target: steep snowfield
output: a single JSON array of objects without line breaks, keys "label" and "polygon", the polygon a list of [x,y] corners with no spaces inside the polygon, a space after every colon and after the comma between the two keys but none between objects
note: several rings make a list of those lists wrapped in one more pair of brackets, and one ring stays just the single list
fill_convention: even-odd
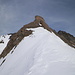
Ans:
[{"label": "steep snowfield", "polygon": [[12,35],[2,35],[4,36],[0,36],[0,41],[3,41],[3,43],[0,43],[0,54],[1,54],[3,50],[6,46],[9,40],[9,37]]},{"label": "steep snowfield", "polygon": [[[15,49],[16,50],[12,49],[12,50],[4,59],[2,58],[0,62],[1,62],[5,59],[6,59],[4,63],[0,66],[0,75],[75,75],[75,49],[71,47],[66,44],[57,36],[52,32],[52,33],[48,31],[47,30],[42,28],[43,27],[39,27],[37,28],[26,29],[28,30],[32,30],[34,31],[33,34],[24,38]],[[11,55],[11,53],[13,50],[14,52]]]}]

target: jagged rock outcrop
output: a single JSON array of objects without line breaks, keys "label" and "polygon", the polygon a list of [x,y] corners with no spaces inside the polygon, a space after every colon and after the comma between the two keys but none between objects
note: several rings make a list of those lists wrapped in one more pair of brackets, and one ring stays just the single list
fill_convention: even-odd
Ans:
[{"label": "jagged rock outcrop", "polygon": [[33,31],[29,30],[26,29],[29,28],[34,28],[39,27],[43,27],[49,31],[52,32],[53,30],[46,24],[44,19],[40,16],[35,16],[35,20],[32,22],[28,24],[23,26],[19,31],[13,34],[12,35],[10,38],[10,40],[5,48],[0,56],[0,58],[4,57],[3,58],[14,48],[20,43],[23,38],[30,35],[30,33],[31,35]]},{"label": "jagged rock outcrop", "polygon": [[58,31],[58,34],[61,39],[65,42],[71,46],[75,48],[75,37],[72,35],[64,31]]},{"label": "jagged rock outcrop", "polygon": [[[1,54],[0,57],[0,58],[4,57],[3,58],[14,48],[20,43],[23,38],[30,35],[30,33],[31,35],[33,31],[31,30],[27,30],[27,28],[31,28],[42,27],[46,29],[51,32],[53,32],[58,36],[66,43],[71,46],[75,48],[75,37],[74,37],[68,33],[61,31],[57,32],[49,27],[45,22],[45,20],[40,16],[35,16],[35,20],[32,22],[28,24],[23,26],[18,32],[11,34],[10,39],[10,40],[5,48]],[[0,42],[3,43],[3,41]]]}]

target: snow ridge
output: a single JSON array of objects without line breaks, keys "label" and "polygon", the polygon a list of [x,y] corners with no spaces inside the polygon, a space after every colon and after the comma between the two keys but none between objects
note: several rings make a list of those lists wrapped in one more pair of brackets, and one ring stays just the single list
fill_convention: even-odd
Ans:
[{"label": "snow ridge", "polygon": [[27,28],[27,30],[31,30],[33,31],[31,35],[28,36],[23,38],[23,39],[15,49],[13,53],[11,55],[11,52],[4,58],[0,60],[3,61],[3,59],[6,59],[4,63],[1,65],[0,70],[0,75],[75,75],[75,49],[69,46],[65,43],[57,36],[52,32],[47,31],[47,30],[42,27],[39,27],[35,28]]},{"label": "snow ridge", "polygon": [[32,35],[32,30],[25,30],[28,28],[33,28],[42,27],[46,29],[51,32],[52,32],[52,29],[46,24],[44,19],[40,16],[35,16],[35,20],[32,22],[28,24],[23,26],[19,31],[15,33],[11,36],[10,40],[7,45],[4,49],[0,56],[0,60],[3,56],[3,59],[14,47],[18,47],[16,46],[21,42],[23,38],[30,35],[31,33]]},{"label": "snow ridge", "polygon": [[[19,31],[13,34],[12,34],[11,38],[10,35],[1,36],[0,39],[0,54],[1,52],[0,59],[0,75],[75,75],[75,48],[71,48],[73,47],[69,46],[67,42],[66,43],[63,41],[67,41],[65,39],[60,37],[59,34],[52,29],[46,24],[44,19],[43,18],[39,16],[35,16],[35,20],[32,22],[28,24],[23,26]],[[8,38],[10,37],[10,39]],[[64,40],[61,40],[62,39]]]}]

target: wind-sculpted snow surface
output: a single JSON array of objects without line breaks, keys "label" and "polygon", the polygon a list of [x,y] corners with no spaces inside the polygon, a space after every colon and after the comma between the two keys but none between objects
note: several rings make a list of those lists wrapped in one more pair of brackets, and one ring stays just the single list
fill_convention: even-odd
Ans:
[{"label": "wind-sculpted snow surface", "polygon": [[[71,47],[65,43],[57,36],[52,32],[47,31],[47,30],[42,27],[38,27],[36,28],[27,28],[27,30],[32,30],[33,32],[32,34],[24,38],[23,39],[16,48],[11,50],[11,51],[5,58],[1,58],[0,62],[2,63],[4,59],[5,59],[4,63],[0,66],[0,75],[75,75],[75,49]],[[12,52],[13,50],[13,54]]]}]

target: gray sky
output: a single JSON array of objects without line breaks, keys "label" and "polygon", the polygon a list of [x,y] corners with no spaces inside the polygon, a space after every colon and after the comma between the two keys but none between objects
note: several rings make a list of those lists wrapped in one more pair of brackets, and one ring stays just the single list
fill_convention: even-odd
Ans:
[{"label": "gray sky", "polygon": [[3,35],[4,34],[17,32],[22,26],[31,22],[34,20],[34,16],[37,15],[42,16],[45,20],[48,25],[52,28],[56,30],[56,31],[61,30],[68,32],[75,36],[75,0],[0,0],[0,35]]}]

